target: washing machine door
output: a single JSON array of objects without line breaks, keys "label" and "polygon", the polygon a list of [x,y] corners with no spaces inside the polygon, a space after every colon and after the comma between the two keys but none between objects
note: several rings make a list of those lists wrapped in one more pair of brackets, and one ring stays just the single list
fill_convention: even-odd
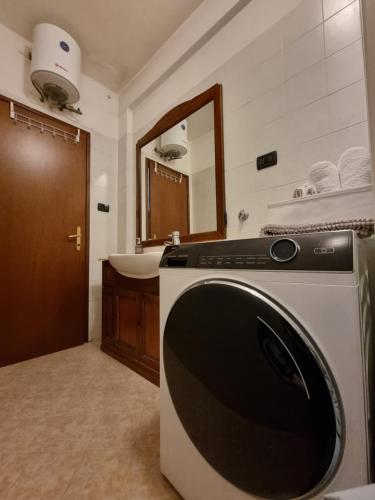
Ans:
[{"label": "washing machine door", "polygon": [[336,389],[328,368],[309,338],[298,323],[280,305],[254,288],[236,282],[212,280],[197,284],[189,289],[177,300],[168,317],[165,329],[163,343],[164,366],[168,388],[177,414],[186,432],[199,452],[221,476],[244,491],[269,499],[287,499],[313,496],[331,479],[339,463],[343,444],[342,429],[343,416]]}]

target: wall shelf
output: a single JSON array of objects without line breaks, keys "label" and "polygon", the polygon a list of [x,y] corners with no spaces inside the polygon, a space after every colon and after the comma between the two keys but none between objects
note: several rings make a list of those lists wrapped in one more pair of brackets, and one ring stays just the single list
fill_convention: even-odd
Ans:
[{"label": "wall shelf", "polygon": [[343,196],[349,194],[365,192],[371,192],[372,188],[372,185],[365,185],[365,186],[343,189],[338,190],[329,192],[306,196],[301,198],[295,198],[268,204],[268,208],[272,208],[303,203],[310,202],[314,200],[320,200],[326,198],[334,197],[339,196]]}]

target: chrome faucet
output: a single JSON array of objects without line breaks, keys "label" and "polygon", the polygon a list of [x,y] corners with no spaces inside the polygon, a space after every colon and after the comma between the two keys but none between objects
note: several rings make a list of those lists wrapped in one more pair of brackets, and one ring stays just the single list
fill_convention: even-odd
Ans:
[{"label": "chrome faucet", "polygon": [[180,235],[179,231],[171,231],[173,232],[169,235],[167,236],[171,237],[171,241],[166,241],[165,240],[164,245],[180,245]]}]

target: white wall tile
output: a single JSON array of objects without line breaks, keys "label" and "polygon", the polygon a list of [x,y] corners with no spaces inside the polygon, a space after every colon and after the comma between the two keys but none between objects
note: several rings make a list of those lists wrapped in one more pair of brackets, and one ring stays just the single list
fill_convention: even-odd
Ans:
[{"label": "white wall tile", "polygon": [[[89,275],[89,331],[90,339],[100,337],[101,327],[101,284],[102,278],[101,273],[102,263],[97,259],[109,256],[108,254],[117,252],[117,223],[118,219],[117,198],[117,163],[118,159],[117,148],[117,141],[94,132],[91,137],[90,180],[90,252]],[[110,207],[110,213],[98,212],[97,207],[98,202],[108,203]]]},{"label": "white wall tile", "polygon": [[287,125],[290,136],[293,143],[297,144],[301,142],[305,142],[328,134],[330,129],[329,126],[329,117],[326,98],[317,101],[294,112],[287,117]]},{"label": "white wall tile", "polygon": [[265,141],[269,138],[269,128],[268,123],[274,122],[284,115],[286,106],[285,93],[285,86],[280,86],[248,104],[226,117],[224,124],[225,158],[226,168],[231,168],[255,160],[255,158],[261,151]]},{"label": "white wall tile", "polygon": [[256,130],[253,139],[255,146],[255,156],[261,155],[273,150],[277,150],[280,158],[280,155],[288,150],[291,144],[291,137],[289,129],[289,120],[288,116],[284,116],[284,117],[264,125]]},{"label": "white wall tile", "polygon": [[364,121],[367,119],[367,106],[365,85],[363,80],[330,95],[327,99],[328,100],[329,122],[329,128],[331,132],[339,130]]},{"label": "white wall tile", "polygon": [[284,25],[284,41],[287,46],[289,44],[318,25],[323,21],[322,6],[322,0],[303,0],[296,9],[295,9],[285,18]]},{"label": "white wall tile", "polygon": [[317,62],[323,59],[325,55],[324,50],[324,37],[323,26],[322,24],[317,27],[285,48],[285,74],[286,80],[292,76],[295,75]]},{"label": "white wall tile", "polygon": [[354,0],[323,0],[323,11],[324,19],[326,19],[337,13],[339,11],[351,3]]},{"label": "white wall tile", "polygon": [[285,86],[281,85],[255,100],[245,107],[248,115],[252,117],[252,122],[255,128],[257,128],[264,124],[274,121],[284,115],[286,111],[286,101]]},{"label": "white wall tile", "polygon": [[327,160],[333,161],[332,156],[331,140],[329,135],[325,135],[325,136],[295,145],[289,152],[291,164],[295,164],[299,166],[300,171],[305,172],[305,177],[307,178],[308,173],[312,165],[318,161]]},{"label": "white wall tile", "polygon": [[328,93],[331,93],[343,88],[364,78],[364,68],[363,53],[362,40],[359,40],[331,56],[326,60]]},{"label": "white wall tile", "polygon": [[369,140],[368,125],[367,121],[366,121],[329,135],[330,146],[331,150],[331,155],[332,161],[337,162],[342,153],[350,147],[361,146],[369,150]]},{"label": "white wall tile", "polygon": [[287,110],[293,110],[302,107],[326,96],[327,92],[325,66],[325,62],[321,61],[307,69],[301,73],[287,81],[286,85],[287,89]]},{"label": "white wall tile", "polygon": [[324,22],[325,40],[326,55],[327,57],[338,51],[348,45],[361,38],[361,25],[359,4],[358,0],[349,5],[328,20]]},{"label": "white wall tile", "polygon": [[282,51],[283,47],[283,42],[282,29],[280,23],[278,23],[265,33],[261,35],[227,62],[227,63],[223,65],[221,72],[226,87],[232,84],[241,78],[254,68]]},{"label": "white wall tile", "polygon": [[227,112],[234,110],[264,94],[270,90],[280,85],[284,80],[284,70],[283,53],[281,52],[260,64],[245,74],[233,84],[225,87],[224,96],[224,107]]},{"label": "white wall tile", "polygon": [[97,301],[101,300],[102,296],[102,287],[101,283],[92,283],[89,288],[89,300],[91,301],[95,300]]},{"label": "white wall tile", "polygon": [[89,340],[99,339],[101,336],[101,323],[102,315],[101,300],[90,300],[89,303]]},{"label": "white wall tile", "polygon": [[227,239],[238,239],[255,238],[259,236],[261,227],[266,224],[261,221],[255,223],[251,223],[247,221],[243,223],[238,222],[230,225],[227,228]]},{"label": "white wall tile", "polygon": [[90,257],[89,268],[90,283],[101,283],[102,277],[102,268],[101,263],[97,259],[93,260]]}]

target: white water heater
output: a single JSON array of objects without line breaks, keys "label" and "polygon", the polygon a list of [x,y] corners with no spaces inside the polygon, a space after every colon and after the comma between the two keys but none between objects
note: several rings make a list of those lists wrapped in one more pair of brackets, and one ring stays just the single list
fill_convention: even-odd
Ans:
[{"label": "white water heater", "polygon": [[81,68],[81,50],[77,43],[70,35],[60,28],[54,25],[46,23],[42,23],[35,26],[33,32],[33,41],[31,71],[31,78],[32,82],[43,98],[49,99],[61,106],[70,105],[78,101],[80,97],[79,87]]},{"label": "white water heater", "polygon": [[164,154],[178,158],[184,156],[187,152],[188,143],[187,138],[187,124],[186,119],[173,127],[163,134],[161,136],[161,145],[160,149]]}]

